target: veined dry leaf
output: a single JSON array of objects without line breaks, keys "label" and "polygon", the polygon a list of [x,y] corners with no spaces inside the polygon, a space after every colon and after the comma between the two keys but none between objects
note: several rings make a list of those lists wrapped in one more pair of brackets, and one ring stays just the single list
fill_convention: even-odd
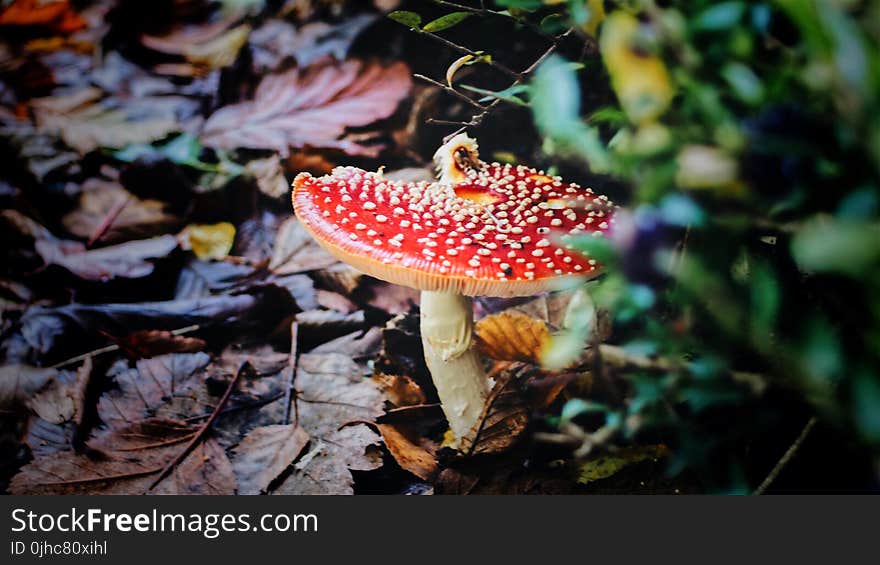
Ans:
[{"label": "veined dry leaf", "polygon": [[[143,494],[157,475],[180,451],[197,430],[182,422],[151,419],[101,433],[88,444],[104,456],[94,457],[72,452],[63,452],[36,459],[24,466],[10,483],[10,492],[18,494]],[[151,492],[158,494],[235,494],[235,479],[231,465],[223,449],[210,437],[202,440],[175,470]]]},{"label": "veined dry leaf", "polygon": [[665,457],[669,451],[665,445],[658,445],[623,447],[612,453],[598,455],[583,463],[577,468],[577,483],[585,484],[612,476],[628,466],[642,461],[659,459]]},{"label": "veined dry leaf", "polygon": [[412,434],[407,432],[403,427],[386,424],[376,424],[385,444],[397,463],[404,469],[424,480],[428,480],[433,477],[437,469],[437,463],[432,450],[427,448],[414,439]]},{"label": "veined dry leaf", "polygon": [[272,149],[287,157],[290,147],[300,148],[306,146],[340,149],[352,155],[376,155],[378,150],[344,138],[346,128],[367,125],[377,120],[389,117],[409,91],[410,79],[408,68],[402,62],[386,67],[354,61],[338,64],[322,64],[303,70],[297,69],[265,77],[257,88],[254,100],[221,108],[208,119],[201,132],[205,145],[229,149],[241,148]]},{"label": "veined dry leaf", "polygon": [[512,361],[522,361],[539,364],[542,350],[550,340],[550,332],[545,322],[522,313],[510,310],[488,316],[476,323],[475,330],[478,345],[482,352],[492,359]]},{"label": "veined dry leaf", "polygon": [[112,246],[89,250],[79,242],[54,239],[50,240],[42,239],[35,242],[35,249],[47,264],[55,264],[63,267],[78,277],[88,280],[106,280],[118,277],[127,278],[140,278],[153,273],[154,266],[148,259],[164,258],[177,246],[177,240],[170,234],[149,239],[132,241]]},{"label": "veined dry leaf", "polygon": [[517,385],[517,380],[513,371],[500,374],[486,401],[480,418],[474,428],[461,441],[460,450],[464,453],[470,455],[493,454],[505,451],[517,442],[528,424],[530,411]]},{"label": "veined dry leaf", "polygon": [[[134,98],[106,98],[97,103],[80,105],[74,108],[68,108],[66,103],[53,96],[33,101],[34,111],[38,127],[44,132],[59,135],[66,144],[83,154],[101,147],[119,148],[130,144],[147,143],[157,140],[173,132],[191,129],[191,124],[187,122],[197,116],[199,106],[197,101],[179,96],[146,96]],[[61,97],[71,96],[66,94]]]},{"label": "veined dry leaf", "polygon": [[191,250],[201,260],[213,259],[221,259],[227,257],[232,249],[236,233],[235,226],[228,222],[222,222],[214,224],[190,224],[177,236],[183,250]]},{"label": "veined dry leaf", "polygon": [[291,216],[282,223],[278,231],[269,267],[274,272],[279,275],[310,271],[326,268],[337,263],[337,260],[316,243],[301,224],[297,218]]},{"label": "veined dry leaf", "polygon": [[186,382],[209,364],[210,357],[204,353],[193,354],[171,354],[138,361],[134,368],[128,368],[126,364],[114,366],[107,375],[115,378],[118,387],[103,394],[98,403],[98,414],[104,423],[113,428],[121,428],[135,423],[148,416],[155,414],[160,407],[167,403],[174,394],[184,389]]},{"label": "veined dry leaf", "polygon": [[17,364],[15,365],[7,365],[0,367],[0,407],[7,408],[15,406],[26,401],[51,381],[57,377],[58,371],[53,369],[40,368]]},{"label": "veined dry leaf", "polygon": [[294,471],[275,492],[282,494],[350,494],[352,490],[352,479],[349,469],[370,470],[381,466],[381,456],[374,448],[380,436],[362,424],[342,427],[346,423],[357,421],[371,421],[383,413],[384,397],[374,382],[364,376],[364,370],[346,353],[312,353],[300,355],[295,380],[298,423],[311,437],[314,446],[295,466]]},{"label": "veined dry leaf", "polygon": [[381,439],[379,435],[364,424],[344,427],[319,440],[312,442],[316,445],[295,464],[293,472],[273,494],[285,495],[316,494],[348,495],[353,494],[353,479],[350,470],[367,471],[379,468],[382,464],[382,456],[378,444]]},{"label": "veined dry leaf", "polygon": [[300,454],[310,439],[308,435],[301,427],[290,425],[274,425],[259,427],[248,433],[235,449],[233,465],[239,484],[239,494],[251,495],[266,491],[272,481],[282,474]]},{"label": "veined dry leaf", "polygon": [[166,204],[158,200],[148,199],[142,200],[126,190],[117,182],[91,178],[83,184],[78,208],[63,217],[62,222],[67,231],[83,239],[89,238],[113,210],[122,207],[103,236],[101,241],[114,241],[126,234],[151,235],[164,232],[166,228],[176,223],[177,219],[165,212]]}]

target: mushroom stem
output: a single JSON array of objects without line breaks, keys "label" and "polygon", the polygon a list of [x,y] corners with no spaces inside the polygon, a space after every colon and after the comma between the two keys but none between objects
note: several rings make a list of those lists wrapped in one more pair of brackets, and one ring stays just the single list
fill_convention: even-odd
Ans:
[{"label": "mushroom stem", "polygon": [[425,358],[447,419],[455,439],[455,447],[478,422],[489,391],[488,380],[476,351],[472,349],[473,321],[472,300],[468,297],[450,293],[423,291],[421,295],[421,334]]}]

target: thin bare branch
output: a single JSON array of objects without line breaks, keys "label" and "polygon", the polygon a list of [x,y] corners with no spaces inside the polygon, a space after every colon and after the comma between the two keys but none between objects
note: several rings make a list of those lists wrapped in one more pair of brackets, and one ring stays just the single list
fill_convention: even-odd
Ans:
[{"label": "thin bare branch", "polygon": [[413,74],[414,78],[422,80],[440,88],[452,95],[482,111],[486,109],[486,107],[460,92],[442,83],[424,75],[418,74]]}]

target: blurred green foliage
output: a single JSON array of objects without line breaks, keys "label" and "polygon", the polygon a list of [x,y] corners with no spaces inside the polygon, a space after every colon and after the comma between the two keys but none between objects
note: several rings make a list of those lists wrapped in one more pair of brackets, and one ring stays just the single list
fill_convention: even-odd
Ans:
[{"label": "blurred green foliage", "polygon": [[[605,261],[608,275],[589,285],[596,305],[614,313],[619,334],[642,354],[677,360],[674,371],[628,373],[636,394],[616,412],[628,437],[656,428],[671,430],[678,435],[677,466],[698,465],[721,439],[701,436],[694,422],[701,411],[741,405],[747,390],[731,376],[735,370],[757,372],[775,386],[799,393],[825,418],[880,452],[880,226],[878,219],[880,183],[880,2],[781,0],[773,2],[611,2],[597,33],[600,53],[617,102],[583,116],[577,71],[558,56],[545,61],[531,83],[530,98],[535,121],[545,139],[545,149],[580,156],[595,173],[607,171],[631,189],[632,197],[610,243],[587,237],[580,249]],[[550,13],[576,27],[585,2],[508,2],[499,5]]]},{"label": "blurred green foliage", "polygon": [[[633,355],[670,362],[662,369],[622,371],[632,388],[625,400],[603,404],[576,398],[563,410],[562,424],[586,412],[612,423],[627,440],[659,432],[673,444],[672,470],[706,465],[727,445],[754,431],[761,418],[728,422],[725,430],[700,425],[706,412],[735,413],[770,387],[801,398],[820,416],[879,454],[880,446],[880,94],[880,0],[689,1],[497,0],[480,4],[552,36],[578,38],[601,59],[601,66],[550,55],[524,83],[498,93],[462,85],[463,89],[531,108],[546,154],[582,167],[626,189],[612,239],[584,238],[577,247],[606,265],[605,276],[586,285],[592,302],[578,306],[590,316],[603,309],[614,315],[614,342]],[[547,355],[549,364],[561,367],[583,349],[589,323],[574,323]],[[582,86],[604,81],[611,86],[615,97],[602,107],[585,107]],[[734,467],[722,488],[741,492],[749,488]]]}]

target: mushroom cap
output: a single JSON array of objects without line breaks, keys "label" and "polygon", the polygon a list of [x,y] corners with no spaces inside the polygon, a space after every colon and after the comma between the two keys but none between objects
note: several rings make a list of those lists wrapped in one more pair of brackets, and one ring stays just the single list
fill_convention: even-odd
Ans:
[{"label": "mushroom cap", "polygon": [[296,215],[318,242],[337,258],[375,278],[422,290],[456,293],[469,296],[521,297],[556,288],[560,278],[591,278],[600,273],[596,261],[570,249],[566,242],[570,236],[585,234],[603,235],[613,223],[613,206],[607,198],[529,167],[480,163],[480,169],[464,170],[464,180],[454,183],[406,183],[387,180],[381,174],[350,167],[339,167],[320,179],[301,172],[293,182],[293,204]]}]

